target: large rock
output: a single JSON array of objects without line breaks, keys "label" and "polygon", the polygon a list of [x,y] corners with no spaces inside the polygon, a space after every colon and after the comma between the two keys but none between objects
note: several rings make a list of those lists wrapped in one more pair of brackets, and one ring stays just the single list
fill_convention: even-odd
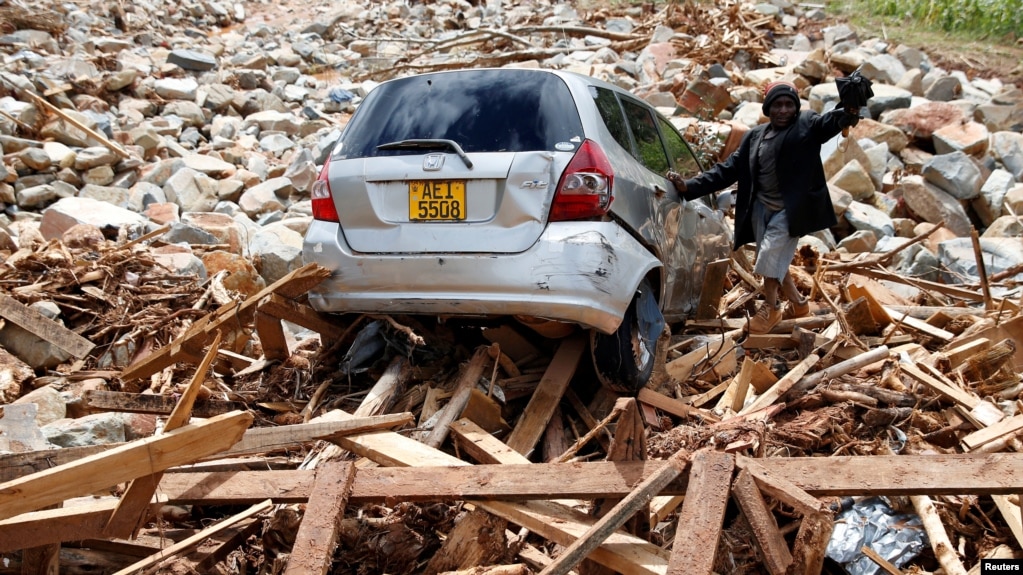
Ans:
[{"label": "large rock", "polygon": [[142,215],[108,203],[90,198],[71,197],[59,199],[44,211],[39,230],[45,240],[59,239],[67,230],[76,225],[83,224],[93,225],[100,229],[107,238],[116,239],[122,230],[134,232],[147,229],[147,219]]},{"label": "large rock", "polygon": [[909,209],[920,219],[927,222],[934,223],[944,222],[944,226],[954,234],[961,237],[968,237],[972,228],[971,222],[962,205],[956,198],[934,185],[927,182],[920,176],[913,175],[905,178],[901,181],[896,192],[901,195]]}]

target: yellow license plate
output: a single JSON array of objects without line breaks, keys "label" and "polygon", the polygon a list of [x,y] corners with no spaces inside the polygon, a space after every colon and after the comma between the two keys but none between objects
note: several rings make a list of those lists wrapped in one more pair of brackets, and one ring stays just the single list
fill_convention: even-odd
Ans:
[{"label": "yellow license plate", "polygon": [[409,181],[409,220],[414,221],[457,221],[466,219],[465,181],[442,181],[430,180],[428,181]]}]

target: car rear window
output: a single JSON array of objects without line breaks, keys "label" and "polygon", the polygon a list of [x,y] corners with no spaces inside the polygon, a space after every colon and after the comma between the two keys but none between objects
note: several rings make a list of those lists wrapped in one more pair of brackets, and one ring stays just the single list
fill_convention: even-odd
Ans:
[{"label": "car rear window", "polygon": [[583,132],[579,115],[568,88],[561,79],[551,74],[532,71],[503,69],[499,70],[474,70],[413,76],[381,84],[368,95],[347,126],[335,155],[339,159],[422,153],[421,149],[377,149],[380,145],[415,139],[441,139],[454,141],[466,152],[570,151],[581,145]]}]

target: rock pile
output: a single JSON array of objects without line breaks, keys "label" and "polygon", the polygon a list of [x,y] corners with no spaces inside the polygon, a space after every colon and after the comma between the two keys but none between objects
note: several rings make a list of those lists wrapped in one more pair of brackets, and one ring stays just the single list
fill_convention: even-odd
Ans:
[{"label": "rock pile", "polygon": [[[0,276],[4,292],[96,343],[101,352],[72,364],[68,354],[10,323],[0,328],[0,344],[15,355],[1,357],[0,404],[34,405],[36,422],[50,422],[43,442],[66,447],[130,440],[152,434],[156,418],[85,415],[79,394],[106,387],[133,356],[183,334],[208,305],[248,299],[301,267],[301,239],[311,217],[309,189],[351,113],[376,83],[400,74],[479,65],[535,66],[572,70],[623,85],[656,105],[685,132],[708,162],[724,156],[760,117],[761,86],[781,78],[796,83],[807,107],[823,112],[838,102],[835,78],[858,69],[873,82],[874,96],[848,138],[836,138],[822,151],[840,226],[803,240],[819,257],[854,264],[870,252],[895,254],[889,269],[916,279],[970,287],[997,275],[996,295],[1008,303],[1023,264],[1023,90],[1010,82],[938,68],[922,50],[858,36],[848,25],[829,25],[825,12],[778,1],[751,6],[727,1],[712,7],[670,4],[655,12],[645,6],[587,10],[545,0],[524,4],[501,0],[374,3],[367,0],[303,3],[142,0],[128,4],[109,2],[86,10],[75,4],[8,0],[0,5],[0,145],[4,154],[0,169],[0,248],[5,264]],[[294,397],[294,373],[329,369],[296,352],[271,379],[244,389],[242,371],[229,395],[235,400]],[[508,378],[508,391],[519,383],[529,394],[543,369]],[[154,376],[148,387],[162,395],[178,391],[167,374]],[[419,327],[437,348],[417,353],[437,353],[454,338]],[[923,304],[929,296],[902,283],[888,286]],[[67,378],[63,394],[50,385],[46,369]],[[813,426],[822,435],[833,432],[834,418],[822,417]],[[395,343],[378,329],[368,337],[377,348]],[[935,417],[928,433],[959,431]],[[851,407],[842,413],[849,436],[856,420]],[[294,408],[284,405],[279,423],[291,423]],[[985,268],[982,273],[975,258],[974,231]],[[251,374],[270,364],[252,363]],[[785,432],[797,435],[798,420]]]}]

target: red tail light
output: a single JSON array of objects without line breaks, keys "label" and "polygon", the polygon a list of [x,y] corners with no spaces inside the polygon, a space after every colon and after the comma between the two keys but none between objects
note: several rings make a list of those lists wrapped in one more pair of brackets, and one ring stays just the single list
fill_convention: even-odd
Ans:
[{"label": "red tail light", "polygon": [[335,222],[339,222],[339,218],[328,181],[328,170],[330,161],[329,157],[324,163],[317,179],[312,186],[311,195],[312,212],[314,219],[319,220]]},{"label": "red tail light", "polygon": [[585,140],[570,162],[558,185],[552,204],[549,221],[563,221],[602,216],[606,214],[613,200],[613,171],[606,155],[596,143],[590,140]]}]

